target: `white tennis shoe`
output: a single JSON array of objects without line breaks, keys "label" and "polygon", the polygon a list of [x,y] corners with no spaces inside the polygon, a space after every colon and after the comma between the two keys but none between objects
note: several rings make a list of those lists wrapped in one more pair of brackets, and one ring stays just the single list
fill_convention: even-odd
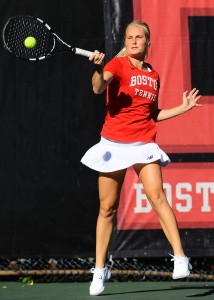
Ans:
[{"label": "white tennis shoe", "polygon": [[96,296],[100,294],[104,291],[105,285],[104,287],[104,282],[111,278],[111,272],[109,271],[107,265],[106,267],[102,269],[98,268],[93,268],[89,271],[94,274],[93,277],[93,279],[91,283],[89,291],[90,295]]},{"label": "white tennis shoe", "polygon": [[172,257],[171,261],[174,261],[174,268],[172,278],[174,279],[178,279],[183,278],[189,276],[190,272],[190,271],[192,268],[192,266],[189,261],[189,260],[190,259],[185,256],[174,256],[171,254],[170,254]]}]

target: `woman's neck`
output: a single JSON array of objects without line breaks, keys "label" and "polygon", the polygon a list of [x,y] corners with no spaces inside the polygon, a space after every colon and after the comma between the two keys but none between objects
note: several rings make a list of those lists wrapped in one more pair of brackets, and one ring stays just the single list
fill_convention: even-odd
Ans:
[{"label": "woman's neck", "polygon": [[137,69],[142,70],[147,70],[147,66],[144,61],[144,57],[141,59],[137,59],[129,56],[129,59],[130,61]]}]

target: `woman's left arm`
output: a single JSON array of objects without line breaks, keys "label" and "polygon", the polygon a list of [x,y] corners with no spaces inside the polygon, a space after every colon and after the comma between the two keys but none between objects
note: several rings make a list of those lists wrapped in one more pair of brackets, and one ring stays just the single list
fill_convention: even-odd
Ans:
[{"label": "woman's left arm", "polygon": [[181,105],[168,109],[162,109],[158,110],[158,113],[156,117],[156,121],[161,121],[175,117],[188,111],[195,107],[203,106],[202,105],[197,103],[197,102],[201,97],[201,95],[198,95],[199,92],[200,91],[195,88],[188,93],[188,91],[185,91],[183,94],[183,102]]}]

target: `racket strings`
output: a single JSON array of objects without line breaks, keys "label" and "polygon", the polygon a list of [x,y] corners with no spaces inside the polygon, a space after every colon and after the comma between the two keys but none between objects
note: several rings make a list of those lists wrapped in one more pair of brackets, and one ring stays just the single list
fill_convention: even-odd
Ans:
[{"label": "racket strings", "polygon": [[[9,51],[16,55],[16,56],[21,57],[27,59],[41,59],[47,55],[51,51],[54,46],[55,42],[51,35],[49,28],[40,20],[34,18],[28,17],[17,17],[11,19],[7,24],[4,31],[4,40],[5,44]],[[24,44],[24,40],[29,36],[33,36],[36,40],[36,46],[33,48],[26,48]]]}]

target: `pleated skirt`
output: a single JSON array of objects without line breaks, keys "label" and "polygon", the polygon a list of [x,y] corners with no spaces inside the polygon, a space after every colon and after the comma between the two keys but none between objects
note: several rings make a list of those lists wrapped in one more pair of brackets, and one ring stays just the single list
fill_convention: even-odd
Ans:
[{"label": "pleated skirt", "polygon": [[127,168],[132,166],[138,163],[147,164],[155,161],[159,161],[161,166],[165,166],[170,163],[170,159],[166,153],[162,150],[159,147],[156,143],[144,143],[140,142],[132,143],[122,143],[109,140],[102,137],[101,138],[100,142],[91,147],[84,155],[81,160],[82,163],[92,169],[101,172],[111,172]]}]

